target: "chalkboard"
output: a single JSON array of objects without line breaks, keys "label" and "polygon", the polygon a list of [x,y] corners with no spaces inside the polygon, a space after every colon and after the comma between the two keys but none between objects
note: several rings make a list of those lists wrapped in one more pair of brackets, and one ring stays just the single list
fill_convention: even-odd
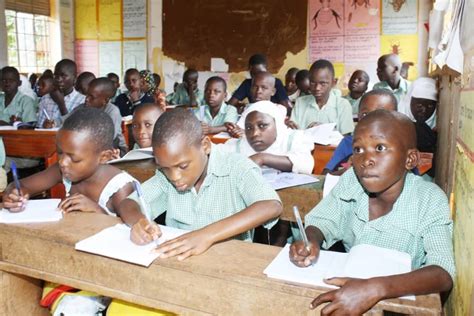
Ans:
[{"label": "chalkboard", "polygon": [[287,51],[296,54],[306,47],[306,31],[307,1],[301,0],[163,0],[163,51],[165,55],[179,61],[185,62],[187,67],[192,67],[201,71],[210,70],[210,57],[217,57],[224,58],[229,65],[229,72],[237,72],[247,70],[248,58],[255,53],[262,53],[268,56],[269,64],[269,71],[276,72],[282,67]]}]

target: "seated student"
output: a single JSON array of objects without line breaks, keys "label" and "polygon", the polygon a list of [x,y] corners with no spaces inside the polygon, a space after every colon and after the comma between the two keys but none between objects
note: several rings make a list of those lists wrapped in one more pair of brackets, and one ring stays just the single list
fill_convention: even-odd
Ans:
[{"label": "seated student", "polygon": [[295,102],[297,97],[298,97],[300,92],[296,84],[296,75],[299,70],[300,69],[292,67],[288,70],[285,76],[285,89],[287,94],[290,101],[294,105]]},{"label": "seated student", "polygon": [[179,85],[179,83],[178,82],[174,82],[173,87],[173,92],[167,95],[166,96],[166,102],[169,103],[170,103],[176,93],[177,88]]},{"label": "seated student", "polygon": [[[199,108],[195,109],[194,112],[196,116],[201,122],[201,126],[204,134],[215,134],[227,131],[227,127],[228,123],[236,123],[238,118],[237,111],[235,107],[228,105],[225,101],[227,97],[227,85],[225,80],[217,76],[213,76],[206,81],[204,93],[204,99],[205,103],[204,108],[204,112]],[[203,117],[199,117],[203,114]]]},{"label": "seated student", "polygon": [[400,73],[402,65],[401,61],[398,55],[394,54],[387,54],[382,56],[378,59],[377,66],[377,75],[380,81],[374,85],[373,89],[386,89],[392,92],[396,97],[398,102],[400,102],[406,94],[409,88],[410,84],[407,80],[401,77]]},{"label": "seated student", "polygon": [[356,70],[351,76],[348,85],[349,92],[344,98],[349,101],[352,107],[352,114],[358,114],[359,110],[359,103],[362,97],[368,88],[368,84],[370,80],[369,75],[365,71],[361,70]]},{"label": "seated student", "polygon": [[74,111],[65,121],[57,136],[58,162],[47,169],[31,176],[20,180],[21,190],[21,196],[13,183],[9,184],[3,197],[3,204],[5,208],[12,212],[22,211],[29,197],[49,189],[59,183],[64,183],[67,196],[58,206],[64,212],[76,211],[105,213],[111,215],[116,215],[120,201],[131,193],[133,189],[131,182],[137,181],[126,173],[111,165],[106,164],[112,153],[112,147],[114,132],[113,122],[105,112],[94,108],[85,107]]},{"label": "seated student", "polygon": [[310,70],[311,95],[304,96],[297,99],[295,106],[291,114],[291,120],[287,122],[288,126],[292,128],[307,129],[322,123],[336,123],[336,127],[339,132],[344,135],[352,133],[354,126],[352,116],[352,109],[348,101],[334,93],[332,93],[332,89],[335,83],[335,75],[334,68],[331,62],[326,60],[320,59],[313,63]]},{"label": "seated student", "polygon": [[35,100],[21,93],[18,88],[21,84],[19,72],[16,68],[7,66],[1,69],[1,85],[4,93],[0,95],[0,125],[12,125],[15,121],[30,122],[36,121],[37,104]]},{"label": "seated student", "polygon": [[295,78],[295,82],[298,88],[299,92],[299,96],[311,95],[310,86],[309,71],[305,69],[304,69],[297,72]]},{"label": "seated student", "polygon": [[[373,90],[361,97],[358,118],[359,121],[369,113],[378,109],[384,109],[390,111],[397,111],[397,101],[393,94],[387,90],[381,89],[379,90]],[[322,171],[322,174],[330,173],[335,175],[339,175],[345,172],[350,167],[350,163],[342,168],[340,168],[342,164],[348,162],[353,153],[352,150],[353,135],[346,135],[341,141],[335,150],[330,160]]]},{"label": "seated student", "polygon": [[114,83],[114,96],[112,97],[110,102],[114,104],[117,97],[122,93],[120,89],[120,80],[118,75],[114,73],[108,73],[106,77]]},{"label": "seated student", "polygon": [[[153,151],[158,168],[156,175],[142,185],[145,202],[151,207],[153,219],[166,210],[166,225],[193,231],[161,244],[157,249],[163,258],[178,256],[178,261],[193,255],[201,254],[215,243],[233,238],[252,241],[253,228],[266,223],[271,227],[283,209],[277,194],[262,177],[260,169],[248,159],[240,155],[226,153],[211,144],[210,139],[202,134],[201,124],[190,110],[174,109],[161,115],[155,125],[153,133]],[[131,236],[132,241],[138,244],[148,243],[160,235],[159,227],[147,221],[140,211],[137,196],[134,194],[120,204],[120,214],[125,223],[132,227]]]},{"label": "seated student", "polygon": [[[417,137],[417,147],[421,152],[436,153],[437,142],[436,121],[436,116],[437,96],[438,92],[436,86],[436,81],[431,78],[421,77],[413,82],[407,94],[400,104],[399,111],[406,115],[415,122],[415,125]],[[435,168],[433,166],[428,173],[429,176],[433,177]]]},{"label": "seated student", "polygon": [[118,108],[110,102],[111,97],[113,96],[114,86],[113,82],[107,78],[104,77],[98,78],[91,81],[85,102],[86,106],[100,109],[109,115],[114,125],[114,155],[113,159],[119,158],[125,154],[128,150],[128,145],[126,144],[122,129],[122,117]]},{"label": "seated student", "polygon": [[338,241],[342,241],[347,251],[359,244],[368,244],[408,253],[411,257],[413,271],[404,274],[365,279],[340,278],[336,276],[324,282],[341,288],[320,295],[310,305],[312,309],[323,303],[330,302],[323,308],[322,313],[343,315],[350,314],[361,315],[381,300],[407,295],[446,292],[452,288],[455,271],[452,240],[452,222],[447,197],[439,187],[408,171],[418,164],[419,155],[416,145],[415,129],[409,118],[399,112],[380,109],[370,113],[358,123],[354,135],[353,152],[353,169],[348,170],[340,179],[329,195],[322,200],[305,218],[306,231],[310,244],[310,249],[306,250],[303,242],[297,240],[290,248],[290,259],[296,266],[305,267],[316,261],[321,247],[327,249]]},{"label": "seated student", "polygon": [[187,69],[183,75],[183,82],[177,86],[176,90],[172,98],[168,102],[173,105],[183,105],[193,107],[201,105],[204,97],[202,91],[198,87],[198,72],[194,69]]},{"label": "seated student", "polygon": [[[240,102],[247,98],[249,103],[253,103],[257,101],[253,97],[251,92],[252,80],[257,73],[262,72],[267,72],[267,60],[265,56],[261,54],[254,54],[249,59],[249,65],[248,65],[251,78],[249,79],[245,79],[234,93],[228,103],[235,106],[239,106],[244,105]],[[281,80],[276,79],[274,87],[276,89],[274,94],[272,95],[271,100],[272,102],[283,105],[288,109],[292,109],[292,105],[288,97]]]},{"label": "seated student", "polygon": [[39,105],[37,126],[45,128],[59,127],[62,125],[63,117],[80,104],[84,103],[85,95],[82,94],[75,90],[74,85],[76,79],[77,71],[76,63],[74,61],[67,59],[63,59],[56,64],[54,72],[55,89],[51,92],[41,98]]},{"label": "seated student", "polygon": [[93,73],[85,71],[80,74],[79,74],[76,80],[75,87],[75,89],[79,92],[84,95],[87,95],[89,87],[90,82],[96,78],[96,77]]},{"label": "seated student", "polygon": [[132,121],[132,132],[135,142],[133,149],[152,147],[152,139],[153,129],[156,122],[163,112],[160,107],[155,104],[150,103],[146,103],[138,106],[135,110]]},{"label": "seated student", "polygon": [[115,100],[115,104],[119,109],[122,117],[132,115],[134,111],[136,106],[143,103],[153,103],[154,101],[153,97],[143,92],[141,86],[142,82],[141,80],[139,71],[135,68],[131,68],[125,72],[124,83],[128,91],[119,95]]},{"label": "seated student", "polygon": [[39,97],[40,98],[50,93],[55,89],[54,84],[54,80],[53,76],[41,75],[38,81],[37,85],[38,89],[37,93]]},{"label": "seated student", "polygon": [[285,117],[278,109],[275,104],[269,101],[259,101],[251,105],[245,112],[242,118],[245,123],[245,137],[240,139],[232,138],[220,146],[224,151],[240,153],[248,157],[258,165],[276,169],[281,171],[311,174],[314,166],[314,160],[311,153],[314,147],[312,141],[305,136],[302,131],[292,130],[285,125]]}]

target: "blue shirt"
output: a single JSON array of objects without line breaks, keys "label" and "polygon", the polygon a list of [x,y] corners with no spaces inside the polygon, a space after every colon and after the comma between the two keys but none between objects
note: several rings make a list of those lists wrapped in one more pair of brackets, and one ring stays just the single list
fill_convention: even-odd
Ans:
[{"label": "blue shirt", "polygon": [[346,161],[353,154],[352,147],[353,136],[351,135],[346,135],[341,141],[335,150],[330,160],[325,167],[325,169],[327,169],[331,171],[335,171],[338,166],[342,163]]},{"label": "blue shirt", "polygon": [[[251,96],[251,87],[252,79],[245,79],[234,93],[233,93],[232,97],[234,97],[240,101],[244,100],[246,97],[249,101],[250,104],[255,102]],[[271,97],[271,102],[281,104],[281,102],[289,100],[285,89],[281,81],[276,77],[275,83],[275,87],[276,91],[275,95]]]}]

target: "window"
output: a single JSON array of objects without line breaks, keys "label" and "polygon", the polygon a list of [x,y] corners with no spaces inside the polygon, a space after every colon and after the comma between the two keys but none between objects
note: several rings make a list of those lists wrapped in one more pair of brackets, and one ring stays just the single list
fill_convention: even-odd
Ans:
[{"label": "window", "polygon": [[49,33],[50,22],[50,18],[47,16],[18,12],[10,10],[5,10],[8,41],[8,59],[9,65],[17,68],[20,72],[24,73],[41,72],[48,68],[51,68],[50,39]]}]

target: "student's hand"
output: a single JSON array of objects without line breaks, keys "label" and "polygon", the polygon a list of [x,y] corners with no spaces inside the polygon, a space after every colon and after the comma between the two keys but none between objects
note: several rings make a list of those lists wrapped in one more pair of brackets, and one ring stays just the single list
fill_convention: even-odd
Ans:
[{"label": "student's hand", "polygon": [[64,104],[64,95],[59,89],[55,89],[49,93],[53,101],[57,104]]},{"label": "student's hand", "polygon": [[112,149],[112,153],[110,158],[111,160],[115,159],[119,159],[121,158],[120,155],[120,149],[116,148],[117,149]]},{"label": "student's hand", "polygon": [[45,119],[45,120],[42,127],[46,129],[54,128],[55,126],[55,122],[56,121],[52,120]]},{"label": "student's hand", "polygon": [[265,166],[265,160],[266,154],[264,153],[257,153],[248,157],[259,166],[262,167],[264,164]]},{"label": "student's hand", "polygon": [[10,183],[5,190],[3,196],[3,207],[12,213],[16,212],[20,212],[24,210],[26,206],[29,196],[26,192],[26,195],[21,188],[20,190],[20,194],[13,183]]},{"label": "student's hand", "polygon": [[371,279],[338,278],[332,278],[324,280],[326,284],[339,286],[339,289],[324,293],[315,298],[309,308],[313,309],[322,304],[327,302],[331,302],[321,310],[321,315],[362,315],[375,305],[379,301],[382,299],[380,292],[381,292]]},{"label": "student's hand", "polygon": [[320,249],[319,245],[310,242],[309,247],[309,252],[306,248],[303,241],[295,241],[290,247],[289,258],[290,256],[290,261],[294,264],[299,267],[307,267],[315,263],[319,255]]},{"label": "student's hand", "polygon": [[157,104],[160,109],[164,112],[166,111],[166,105],[167,107],[166,100],[166,95],[162,90],[158,89],[156,89],[154,95],[155,104]]},{"label": "student's hand", "polygon": [[160,245],[156,250],[160,254],[160,258],[168,258],[178,256],[177,259],[181,261],[189,257],[194,255],[198,255],[204,252],[212,246],[213,242],[205,230],[201,229],[180,236],[174,239],[168,241]]},{"label": "student's hand", "polygon": [[285,122],[286,126],[291,129],[298,129],[298,125],[293,121],[289,119],[286,119]]},{"label": "student's hand", "polygon": [[162,234],[162,233],[158,225],[154,222],[150,223],[147,219],[143,217],[136,222],[132,227],[130,237],[133,243],[140,245],[148,244],[154,240],[158,239]]},{"label": "student's hand", "polygon": [[10,118],[10,124],[14,124],[12,123],[19,121],[21,122],[22,121],[21,117],[18,117],[14,115],[13,114]]},{"label": "student's hand", "polygon": [[210,128],[208,124],[203,122],[201,122],[201,127],[203,132],[203,136],[204,135],[210,134]]},{"label": "student's hand", "polygon": [[82,194],[76,193],[64,199],[58,206],[58,207],[62,212],[67,213],[75,211],[87,212],[96,213],[104,213],[103,209],[94,201],[87,197]]},{"label": "student's hand", "polygon": [[237,124],[228,122],[224,123],[224,124],[227,130],[231,137],[235,138],[239,138],[243,136],[244,132],[244,130],[240,128]]},{"label": "student's hand", "polygon": [[320,125],[322,124],[318,122],[314,122],[310,123],[307,127],[307,129]]}]

